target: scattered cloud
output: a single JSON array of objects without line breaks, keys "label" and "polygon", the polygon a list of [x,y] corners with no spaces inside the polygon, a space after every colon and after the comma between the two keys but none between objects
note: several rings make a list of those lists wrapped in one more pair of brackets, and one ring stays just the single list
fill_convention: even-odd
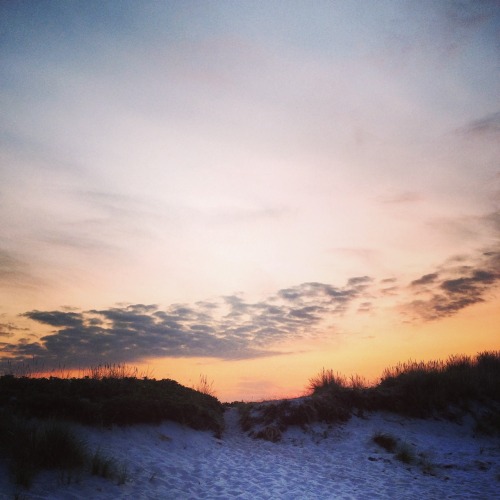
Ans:
[{"label": "scattered cloud", "polygon": [[411,286],[420,286],[432,283],[436,281],[440,274],[436,273],[431,273],[425,275],[418,279],[411,282]]},{"label": "scattered cloud", "polygon": [[367,313],[371,312],[373,308],[373,304],[370,302],[362,302],[359,306],[357,311],[359,312],[357,313]]},{"label": "scattered cloud", "polygon": [[75,327],[83,325],[83,319],[81,314],[72,312],[68,312],[54,311],[50,312],[32,311],[22,315],[37,322],[55,327],[66,326]]},{"label": "scattered cloud", "polygon": [[382,296],[393,296],[397,294],[400,289],[397,278],[391,277],[393,278],[386,278],[379,281],[381,286],[378,291]]},{"label": "scattered cloud", "polygon": [[483,232],[488,235],[488,239],[491,243],[489,247],[472,253],[456,255],[448,259],[431,272],[423,275],[410,283],[405,290],[412,298],[402,306],[403,314],[413,322],[437,320],[451,316],[467,307],[487,300],[491,294],[500,284],[500,214],[498,210],[491,213],[480,216],[468,218],[470,225],[475,227],[477,233]]},{"label": "scattered cloud", "polygon": [[483,137],[500,138],[500,111],[487,115],[479,119],[475,120],[456,130],[456,133],[461,136],[476,137]]},{"label": "scattered cloud", "polygon": [[386,284],[392,284],[397,282],[397,278],[391,277],[393,278],[385,278],[381,280],[381,283]]},{"label": "scattered cloud", "polygon": [[356,302],[361,301],[360,310],[369,311],[370,303],[366,301],[366,294],[373,280],[366,276],[350,278],[344,287],[335,287],[325,283],[311,282],[280,290],[275,294],[260,302],[249,302],[239,295],[223,296],[219,301],[203,301],[192,304],[173,304],[166,308],[151,304],[120,305],[114,308],[83,311],[67,310],[41,311],[35,310],[24,313],[23,317],[54,329],[51,333],[34,341],[23,339],[17,343],[3,344],[0,351],[13,361],[23,361],[34,356],[48,365],[63,363],[67,368],[91,365],[102,362],[135,362],[153,357],[214,357],[224,359],[247,359],[284,353],[278,348],[292,340],[326,334],[320,327],[332,319],[343,314]]},{"label": "scattered cloud", "polygon": [[392,287],[385,287],[380,290],[380,293],[385,296],[393,296],[397,295],[398,291],[400,290],[399,287],[395,286],[390,286]]},{"label": "scattered cloud", "polygon": [[0,323],[0,337],[11,337],[17,332],[27,330],[24,328],[18,327],[18,326],[10,322],[6,323]]},{"label": "scattered cloud", "polygon": [[377,309],[377,300],[406,293],[412,297],[402,307],[405,315],[413,321],[430,321],[448,317],[469,306],[485,300],[489,291],[500,283],[500,251],[492,249],[473,256],[457,256],[431,272],[411,281],[405,289],[394,277],[376,282],[368,276],[351,277],[342,288],[319,282],[308,282],[279,290],[262,301],[248,302],[242,294],[223,296],[216,300],[201,301],[191,304],[172,304],[166,308],[155,304],[120,304],[112,308],[81,311],[66,307],[50,311],[33,310],[23,313],[22,317],[44,326],[53,328],[51,332],[39,338],[34,335],[36,329],[15,341],[11,340],[19,329],[11,323],[0,324],[0,335],[4,340],[0,345],[0,355],[12,362],[22,362],[35,357],[47,367],[65,365],[68,369],[108,362],[139,362],[154,357],[213,357],[226,360],[247,359],[282,354],[291,341],[317,338],[332,334],[338,321],[349,311],[358,314],[374,313]]},{"label": "scattered cloud", "polygon": [[464,0],[459,2],[452,1],[448,1],[443,4],[447,21],[458,28],[474,29],[479,25],[488,20],[498,15],[498,4],[497,0],[483,0],[479,2],[472,0]]},{"label": "scattered cloud", "polygon": [[484,301],[487,295],[492,289],[500,284],[500,251],[488,251],[467,260],[459,259],[454,262],[449,262],[447,266],[441,266],[439,272],[429,273],[410,283],[411,293],[421,296],[402,307],[404,312],[414,320],[435,320],[454,315],[459,311],[471,305]]}]

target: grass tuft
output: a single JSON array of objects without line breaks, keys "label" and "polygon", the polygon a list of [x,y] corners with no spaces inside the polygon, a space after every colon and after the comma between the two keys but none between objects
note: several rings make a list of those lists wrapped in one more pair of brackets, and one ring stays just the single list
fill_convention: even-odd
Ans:
[{"label": "grass tuft", "polygon": [[41,468],[46,468],[50,469],[57,468],[72,469],[82,467],[86,459],[86,447],[83,441],[77,438],[66,423],[55,421],[50,421],[42,424],[38,431],[39,436],[37,446],[35,452]]},{"label": "grass tuft", "polygon": [[3,457],[7,459],[12,479],[14,483],[25,488],[29,488],[36,474],[41,470],[59,469],[67,472],[64,477],[72,477],[71,471],[77,470],[85,464],[86,458],[86,444],[74,434],[66,423],[54,421],[43,422],[24,419],[18,416],[8,415],[4,412],[0,419],[0,438],[1,446],[0,451]]},{"label": "grass tuft", "polygon": [[113,477],[115,472],[116,463],[115,459],[109,457],[102,454],[101,450],[97,449],[91,457],[90,460],[90,473],[94,476],[103,477],[101,478],[109,479]]},{"label": "grass tuft", "polygon": [[415,454],[411,446],[407,443],[404,442],[399,444],[395,454],[395,458],[402,462],[406,464],[413,464],[415,461]]},{"label": "grass tuft", "polygon": [[275,443],[281,441],[282,437],[282,432],[277,426],[271,425],[259,430],[255,435],[256,438],[266,440]]},{"label": "grass tuft", "polygon": [[91,457],[90,460],[90,471],[92,475],[111,480],[116,480],[117,484],[120,485],[125,484],[128,478],[128,470],[125,463],[119,463],[117,460],[102,453],[101,449],[97,449]]},{"label": "grass tuft", "polygon": [[397,440],[392,435],[378,432],[373,436],[372,440],[387,451],[392,453],[396,450],[397,444]]},{"label": "grass tuft", "polygon": [[372,441],[384,449],[388,452],[393,454],[396,459],[408,465],[416,464],[420,465],[423,473],[430,475],[434,475],[434,467],[426,458],[424,454],[420,454],[421,459],[417,460],[415,452],[412,446],[406,442],[402,442],[389,433],[376,432],[372,437]]},{"label": "grass tuft", "polygon": [[345,389],[347,386],[347,379],[343,376],[338,373],[334,373],[333,369],[328,369],[322,368],[319,374],[313,377],[309,381],[309,390],[313,393],[318,394],[316,393],[334,392]]},{"label": "grass tuft", "polygon": [[148,372],[140,373],[137,367],[132,366],[120,363],[104,363],[89,368],[83,371],[83,378],[89,378],[94,380],[113,379],[122,379],[139,378],[146,379],[150,378]]},{"label": "grass tuft", "polygon": [[18,416],[9,415],[4,412],[0,415],[0,456],[7,461],[12,482],[21,487],[27,489],[31,487],[34,479],[41,470],[58,470],[61,484],[70,484],[84,469],[88,469],[90,474],[111,480],[115,480],[120,485],[127,481],[128,475],[126,464],[118,462],[114,459],[103,454],[99,449],[91,455],[89,455],[86,443],[75,434],[67,423],[58,421],[50,421],[28,420]]},{"label": "grass tuft", "polygon": [[214,382],[212,381],[208,381],[208,379],[206,375],[200,375],[198,384],[193,389],[203,394],[213,397],[215,397]]},{"label": "grass tuft", "polygon": [[447,412],[451,406],[468,411],[472,402],[476,402],[488,406],[493,406],[493,415],[487,418],[493,423],[487,426],[494,431],[497,427],[498,409],[500,402],[500,351],[482,352],[475,357],[463,356],[451,356],[445,361],[432,361],[424,362],[410,361],[385,369],[378,385],[368,387],[363,379],[352,376],[350,382],[344,377],[329,370],[324,369],[308,383],[312,397],[325,397],[336,401],[337,406],[341,405],[351,414],[355,408],[361,411],[385,410],[413,417],[425,418],[437,413],[451,417],[453,413]]}]

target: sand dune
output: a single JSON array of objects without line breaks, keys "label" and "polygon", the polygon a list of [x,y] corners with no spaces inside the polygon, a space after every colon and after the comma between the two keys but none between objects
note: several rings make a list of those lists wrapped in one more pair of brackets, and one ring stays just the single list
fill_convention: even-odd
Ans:
[{"label": "sand dune", "polygon": [[[239,429],[237,409],[230,409],[225,413],[226,429],[220,440],[211,433],[196,431],[168,421],[158,426],[145,425],[108,429],[77,427],[92,450],[98,448],[126,467],[125,483],[94,477],[85,472],[73,477],[70,484],[64,484],[58,472],[40,473],[30,491],[20,491],[24,499],[194,499],[199,498],[282,499],[388,499],[492,499],[500,497],[500,439],[474,435],[471,421],[465,420],[461,424],[435,420],[418,420],[377,412],[362,418],[354,417],[345,424],[331,426],[316,424],[305,431],[298,428],[290,428],[279,443],[253,439]],[[407,445],[414,459],[413,464],[406,464],[373,442],[372,437],[377,432],[388,433]],[[4,498],[13,498],[17,489],[8,481],[6,471],[1,470],[0,489]]]}]

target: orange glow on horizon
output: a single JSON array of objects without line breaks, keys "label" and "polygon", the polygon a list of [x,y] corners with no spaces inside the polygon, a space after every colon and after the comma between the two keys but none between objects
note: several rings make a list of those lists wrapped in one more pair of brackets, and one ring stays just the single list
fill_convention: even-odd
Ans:
[{"label": "orange glow on horizon", "polygon": [[[215,358],[160,358],[138,363],[116,364],[123,366],[125,372],[140,378],[145,377],[160,379],[165,378],[173,379],[186,386],[196,388],[202,375],[212,382],[215,395],[222,401],[255,401],[298,397],[307,393],[309,380],[320,372],[322,368],[331,369],[344,376],[358,375],[364,378],[368,384],[376,383],[385,369],[410,360],[420,361],[445,360],[452,355],[465,355],[474,356],[480,352],[500,349],[500,296],[487,302],[479,303],[443,320],[417,324],[404,324],[397,318],[368,318],[358,321],[356,330],[352,321],[349,326],[358,333],[348,335],[340,333],[332,334],[331,340],[296,342],[282,347],[284,354],[252,359],[234,360],[222,360]],[[31,363],[27,362],[19,368],[18,374],[40,377],[54,376],[62,378],[92,376],[92,367],[69,369],[62,366],[53,370],[37,365],[36,359]]]},{"label": "orange glow on horizon", "polygon": [[[411,359],[416,361],[445,360],[452,355],[465,355],[474,356],[480,352],[500,349],[499,333],[500,317],[500,299],[487,303],[478,304],[450,318],[444,320],[416,325],[380,325],[369,340],[363,336],[342,339],[329,346],[324,344],[312,350],[248,360],[225,361],[209,358],[174,358],[151,360],[149,364],[141,364],[139,368],[151,370],[153,378],[171,378],[187,386],[196,387],[200,375],[206,375],[209,381],[213,381],[213,387],[217,397],[222,401],[233,401],[237,400],[252,401],[303,396],[307,391],[309,379],[316,375],[322,368],[331,369],[345,376],[358,375],[364,377],[369,384],[376,383],[385,369]],[[386,331],[385,326],[391,327],[393,331]]]}]

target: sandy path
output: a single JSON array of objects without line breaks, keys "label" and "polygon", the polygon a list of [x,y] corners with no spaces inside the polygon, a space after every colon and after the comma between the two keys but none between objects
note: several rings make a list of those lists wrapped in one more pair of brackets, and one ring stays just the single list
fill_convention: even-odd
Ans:
[{"label": "sandy path", "polygon": [[[393,499],[500,499],[500,439],[472,438],[469,424],[462,426],[446,422],[410,420],[390,415],[374,414],[368,419],[353,418],[346,425],[330,427],[318,425],[306,433],[298,429],[291,429],[286,433],[282,442],[276,444],[250,438],[239,430],[237,409],[226,411],[226,429],[222,439],[217,439],[207,432],[196,432],[173,423],[108,430],[82,429],[91,449],[99,448],[127,465],[127,481],[123,485],[86,475],[69,485],[58,484],[57,474],[42,474],[30,492],[24,494],[24,499],[115,499],[119,498],[156,499],[238,498],[243,499]],[[417,455],[422,452],[433,467],[433,475],[424,474],[420,466],[403,464],[370,440],[376,431],[384,431],[408,442]],[[2,498],[13,498],[11,486]]]}]

